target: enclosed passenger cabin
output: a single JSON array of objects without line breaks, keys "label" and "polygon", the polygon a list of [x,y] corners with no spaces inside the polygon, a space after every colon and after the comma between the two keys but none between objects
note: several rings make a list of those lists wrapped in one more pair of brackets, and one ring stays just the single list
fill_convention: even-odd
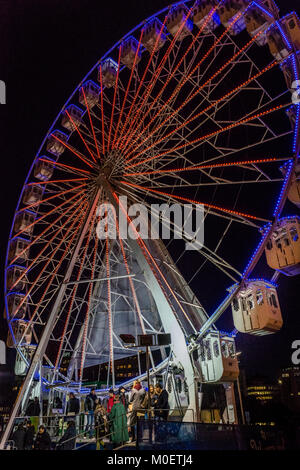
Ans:
[{"label": "enclosed passenger cabin", "polygon": [[277,294],[276,287],[273,283],[259,279],[257,280],[247,280],[234,298],[231,305],[234,323],[235,328],[240,332],[260,336],[275,333],[281,329],[283,322]]},{"label": "enclosed passenger cabin", "polygon": [[189,14],[189,9],[183,4],[173,6],[170,10],[166,24],[166,26],[171,35],[181,42],[184,38],[192,33],[193,28],[192,13]]},{"label": "enclosed passenger cabin", "polygon": [[61,122],[62,126],[72,132],[76,130],[76,128],[79,128],[82,122],[82,118],[83,112],[80,108],[72,104],[67,107],[63,113]]},{"label": "enclosed passenger cabin", "polygon": [[11,241],[9,246],[8,257],[9,261],[20,262],[26,262],[29,258],[29,253],[28,246],[30,245],[30,241],[21,237],[17,237]]},{"label": "enclosed passenger cabin", "polygon": [[48,138],[47,147],[47,151],[54,155],[58,157],[63,153],[66,147],[65,147],[64,143],[66,143],[67,142],[69,137],[64,133],[58,130],[54,130],[50,136]]},{"label": "enclosed passenger cabin", "polygon": [[236,351],[234,338],[227,334],[216,331],[209,331],[205,336],[199,340],[199,349],[193,353],[194,363],[201,375],[202,381],[207,383],[210,382],[231,382],[236,380],[239,375],[239,371],[238,360],[236,355]]},{"label": "enclosed passenger cabin", "polygon": [[[293,171],[292,179],[290,187],[288,194],[288,199],[298,207],[300,208],[300,163],[297,163]],[[284,176],[286,175],[289,164],[287,163],[280,168]]]},{"label": "enclosed passenger cabin", "polygon": [[22,320],[15,320],[11,322],[11,326],[13,331],[14,339],[13,338],[10,330],[8,331],[7,342],[7,347],[12,348],[15,346],[15,343],[19,345],[30,345],[30,344],[32,340],[32,329],[31,325],[28,325],[28,321]]},{"label": "enclosed passenger cabin", "polygon": [[281,61],[287,57],[292,51],[293,43],[289,35],[289,30],[288,23],[286,23],[285,18],[277,21],[268,29],[267,34],[267,40],[271,54],[279,61]]},{"label": "enclosed passenger cabin", "polygon": [[98,68],[98,80],[101,84],[101,73],[102,75],[102,83],[106,88],[110,88],[114,86],[115,86],[117,77],[118,69],[118,64],[115,62],[110,58],[107,58]]},{"label": "enclosed passenger cabin", "polygon": [[151,54],[155,50],[159,50],[164,46],[166,39],[166,31],[162,24],[158,18],[155,18],[147,22],[143,29],[143,33],[142,40],[143,45]]},{"label": "enclosed passenger cabin", "polygon": [[[278,8],[273,0],[264,0],[259,3],[254,3],[250,5],[245,14],[245,18],[246,28],[249,34],[253,37],[259,33],[266,31],[269,26],[278,18],[279,9]],[[266,45],[267,39],[267,35],[262,33],[258,37],[255,42],[260,46]]]},{"label": "enclosed passenger cabin", "polygon": [[25,298],[25,294],[12,292],[14,293],[9,293],[7,296],[7,303],[8,311],[10,319],[24,319],[26,315],[27,307],[27,298]]},{"label": "enclosed passenger cabin", "polygon": [[[291,91],[295,90],[299,88],[299,84],[294,83],[299,79],[300,75],[300,52],[295,53],[297,54],[292,54],[287,57],[281,64],[281,69],[284,75],[287,85],[287,86]],[[299,99],[299,96],[296,97]]]},{"label": "enclosed passenger cabin", "polygon": [[[27,345],[20,348],[22,352],[22,355],[17,351],[14,370],[14,374],[17,376],[25,376],[28,370],[28,364],[30,364],[32,358],[35,351],[36,347],[35,345]],[[41,393],[40,388],[40,381],[33,381],[33,391],[31,391],[31,395],[30,396],[38,390],[40,394]]]},{"label": "enclosed passenger cabin", "polygon": [[[198,0],[194,8],[193,13],[193,20],[195,25],[200,29],[203,27],[203,32],[208,33],[215,30],[221,23],[220,18],[217,11],[208,19],[208,17],[213,8],[217,3],[217,2],[210,0]],[[203,26],[205,22],[205,26]]]},{"label": "enclosed passenger cabin", "polygon": [[86,81],[79,90],[79,101],[82,106],[86,107],[86,102],[88,106],[91,109],[98,103],[101,90],[99,86],[93,81],[91,80]]},{"label": "enclosed passenger cabin", "polygon": [[30,237],[32,234],[34,226],[33,225],[35,218],[36,214],[32,211],[26,210],[27,211],[22,211],[18,213],[17,213],[14,224],[14,232],[16,233],[21,232],[26,235]]},{"label": "enclosed passenger cabin", "polygon": [[[52,177],[54,170],[55,166],[55,162],[47,157],[42,157],[36,161],[34,171],[34,177],[42,181],[47,181]],[[44,159],[50,160],[48,161],[44,161]]]},{"label": "enclosed passenger cabin", "polygon": [[300,50],[300,20],[296,13],[292,12],[280,20],[280,22],[285,33],[288,37],[289,42],[291,42],[295,50]]},{"label": "enclosed passenger cabin", "polygon": [[[7,269],[6,274],[6,283],[8,291],[13,289],[17,291],[21,291],[25,289],[26,285],[26,276],[24,275],[26,271],[26,267],[16,265],[12,265]],[[22,278],[20,277],[23,276]]]},{"label": "enclosed passenger cabin", "polygon": [[229,33],[234,36],[238,34],[246,28],[245,17],[243,14],[236,20],[236,16],[244,9],[248,6],[248,2],[245,0],[225,0],[218,10],[220,20],[223,26],[227,29],[233,21],[234,23],[230,29]]},{"label": "enclosed passenger cabin", "polygon": [[139,63],[141,59],[142,54],[141,49],[141,44],[139,47],[139,42],[132,36],[130,36],[130,37],[124,40],[121,45],[121,54],[120,59],[121,63],[130,69],[131,69]]},{"label": "enclosed passenger cabin", "polygon": [[30,205],[40,203],[42,199],[44,190],[44,187],[37,184],[32,184],[25,186],[23,198],[23,203],[26,205]]},{"label": "enclosed passenger cabin", "polygon": [[289,276],[293,276],[300,273],[300,219],[297,215],[292,217],[286,217],[279,220],[274,228],[265,248],[265,252],[268,264],[271,268],[281,272]]}]

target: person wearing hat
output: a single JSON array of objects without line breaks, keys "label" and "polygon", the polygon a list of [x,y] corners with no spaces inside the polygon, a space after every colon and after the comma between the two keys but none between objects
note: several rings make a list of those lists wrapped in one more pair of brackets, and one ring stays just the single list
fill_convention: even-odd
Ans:
[{"label": "person wearing hat", "polygon": [[109,414],[111,411],[114,404],[114,395],[115,397],[114,391],[115,390],[111,389],[109,391],[109,397],[107,403],[107,413]]},{"label": "person wearing hat", "polygon": [[126,394],[126,390],[122,385],[119,389],[119,394],[121,403],[122,403],[125,408],[125,409],[127,413],[128,403],[128,398]]},{"label": "person wearing hat", "polygon": [[120,397],[117,393],[114,398],[114,404],[109,415],[111,438],[114,448],[122,445],[129,440],[129,436],[127,428],[127,422],[126,411],[124,405],[120,402]]}]

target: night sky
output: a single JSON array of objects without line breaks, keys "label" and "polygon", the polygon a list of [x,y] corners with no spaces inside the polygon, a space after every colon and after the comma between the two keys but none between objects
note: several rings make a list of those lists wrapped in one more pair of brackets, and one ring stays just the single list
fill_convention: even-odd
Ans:
[{"label": "night sky", "polygon": [[[0,79],[5,81],[7,88],[7,104],[0,107],[0,126],[2,173],[1,184],[1,286],[3,286],[3,271],[5,252],[11,224],[21,189],[33,159],[52,122],[73,90],[99,58],[124,35],[144,19],[167,6],[171,1],[157,0],[146,1],[130,0],[123,2],[106,2],[95,0],[0,0],[0,42],[1,46],[0,69]],[[242,365],[251,374],[258,373],[272,376],[279,367],[291,365],[291,345],[293,341],[300,338],[300,311],[299,304],[300,282],[299,276],[292,278],[280,276],[279,296],[283,313],[284,325],[281,332],[271,337],[257,338],[246,335],[238,335],[238,345],[243,351],[241,358]],[[282,15],[298,7],[300,0],[277,0]],[[5,322],[1,319],[0,328],[0,335],[3,340],[6,336]],[[230,328],[233,322],[225,316],[220,326]],[[3,297],[1,293],[0,311],[3,312]]]}]

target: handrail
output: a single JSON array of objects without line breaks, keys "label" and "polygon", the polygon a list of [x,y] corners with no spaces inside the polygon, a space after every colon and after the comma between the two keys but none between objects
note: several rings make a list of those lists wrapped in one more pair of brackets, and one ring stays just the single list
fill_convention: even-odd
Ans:
[{"label": "handrail", "polygon": [[[45,422],[50,420],[49,424],[45,425],[46,429],[50,430],[50,434],[52,429],[59,429],[58,426],[59,423],[52,424],[51,421],[56,419],[61,420],[65,423],[69,422],[66,419],[66,418],[75,421],[77,417],[88,416],[88,412],[81,412],[75,415],[57,414],[44,416],[40,416],[39,419]],[[110,425],[114,421],[108,418],[110,414],[104,414],[104,423],[99,424],[98,426],[85,424],[85,428],[90,427],[63,442],[62,445],[66,443],[77,439],[86,435],[87,433],[96,431]],[[135,414],[142,413],[145,415],[149,412],[154,415],[154,420],[158,412],[167,411],[170,413],[174,411],[180,412],[181,410],[178,408],[155,408],[151,407],[149,411],[147,408],[138,408],[127,412],[120,416],[126,417],[126,429],[128,426],[127,420],[134,412]],[[101,440],[105,438],[109,438],[113,433],[112,431],[101,436]],[[17,419],[24,420],[24,422],[30,418],[29,416],[20,416],[15,418]],[[90,444],[90,442],[85,442],[80,446],[73,450],[81,449],[83,447]],[[193,415],[193,422],[194,420],[194,411],[192,408],[188,408],[184,411],[192,411]],[[93,417],[96,418],[97,414],[93,413]],[[141,417],[137,415],[137,419],[140,419]],[[12,442],[11,438],[6,444],[6,446],[8,442]]]}]

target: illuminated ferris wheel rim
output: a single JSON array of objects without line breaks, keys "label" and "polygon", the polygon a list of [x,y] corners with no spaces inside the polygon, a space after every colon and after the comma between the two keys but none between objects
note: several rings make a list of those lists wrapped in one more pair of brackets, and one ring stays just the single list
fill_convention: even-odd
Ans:
[{"label": "illuminated ferris wheel rim", "polygon": [[[152,20],[166,12],[169,12],[170,7],[166,7],[159,12],[142,22],[127,34],[119,41],[95,64],[71,95],[54,121],[41,145],[28,174],[25,184],[18,203],[18,207],[19,209],[24,192],[24,190],[28,182],[33,171],[34,166],[39,158],[41,152],[44,147],[47,140],[51,134],[66,108],[71,102],[76,93],[77,93],[89,77],[105,59],[108,59],[112,52],[118,49],[126,39],[127,39],[135,32],[140,29]],[[282,207],[282,201],[285,200],[288,187],[288,183],[292,168],[292,159],[290,159],[290,163],[289,170],[285,179],[275,213],[275,217],[279,218]],[[194,4],[191,0],[184,2],[176,2],[171,8],[181,5],[182,3],[187,4]],[[246,269],[242,277],[248,276],[251,271],[251,263]],[[263,242],[268,236],[264,236],[257,250],[263,249]],[[12,237],[14,223],[13,223],[10,236],[10,240]],[[83,112],[83,116],[86,114],[87,110]],[[122,68],[120,70],[121,73]],[[16,212],[17,215],[18,210]],[[271,225],[269,225],[270,229]]]}]

